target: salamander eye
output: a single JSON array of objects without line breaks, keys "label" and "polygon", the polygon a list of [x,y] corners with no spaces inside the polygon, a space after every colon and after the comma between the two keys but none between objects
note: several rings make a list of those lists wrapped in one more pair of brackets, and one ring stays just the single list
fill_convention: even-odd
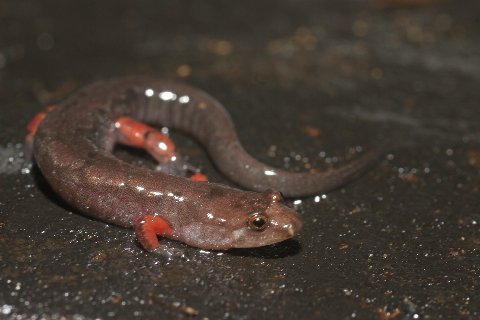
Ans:
[{"label": "salamander eye", "polygon": [[261,231],[265,230],[268,225],[268,218],[265,216],[261,214],[258,213],[254,213],[249,216],[248,221],[248,227],[251,229],[255,231]]}]

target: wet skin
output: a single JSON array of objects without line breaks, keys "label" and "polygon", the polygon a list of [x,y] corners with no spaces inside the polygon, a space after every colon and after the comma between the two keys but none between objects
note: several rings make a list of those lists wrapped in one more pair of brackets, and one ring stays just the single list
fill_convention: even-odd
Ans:
[{"label": "wet skin", "polygon": [[[147,216],[166,223],[157,233],[199,248],[223,250],[233,248],[257,247],[284,241],[298,233],[302,225],[301,219],[297,213],[283,204],[280,194],[272,189],[279,190],[287,196],[302,196],[330,190],[343,184],[359,173],[377,157],[378,153],[372,152],[341,168],[323,173],[293,173],[277,169],[259,162],[245,152],[238,140],[231,119],[219,102],[202,91],[176,82],[141,77],[132,77],[95,83],[78,91],[61,103],[48,114],[39,126],[34,139],[33,152],[39,168],[53,189],[66,201],[86,214],[107,222],[127,227],[133,226]],[[189,133],[203,144],[220,171],[239,185],[255,191],[244,191],[213,183],[197,181],[133,166],[114,157],[111,153],[118,138],[115,126],[117,119],[126,117],[147,123],[175,128]]]}]

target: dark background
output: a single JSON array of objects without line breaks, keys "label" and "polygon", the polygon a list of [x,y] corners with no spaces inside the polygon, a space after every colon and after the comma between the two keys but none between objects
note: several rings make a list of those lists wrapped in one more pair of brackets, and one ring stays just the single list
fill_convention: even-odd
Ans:
[{"label": "dark background", "polygon": [[[399,1],[308,1],[304,0],[234,1],[72,1],[2,0],[0,8],[0,319],[62,318],[179,319],[193,317],[207,319],[479,319],[480,235],[480,1],[421,1],[424,5],[401,6]],[[403,141],[408,146],[390,153],[380,165],[358,180],[324,196],[289,200],[305,218],[304,231],[294,240],[266,248],[219,253],[206,252],[166,240],[162,244],[185,249],[189,260],[170,260],[140,250],[131,231],[86,218],[63,206],[42,182],[40,174],[19,174],[16,143],[21,142],[27,121],[47,104],[57,101],[79,87],[94,80],[133,74],[145,74],[181,79],[202,88],[224,103],[234,120],[245,148],[258,159],[291,170],[337,166],[357,156],[358,146],[368,149],[388,139]],[[185,136],[174,135],[181,151],[214,180],[229,183],[215,171],[201,148]],[[136,161],[149,162],[146,157],[135,155]]]}]

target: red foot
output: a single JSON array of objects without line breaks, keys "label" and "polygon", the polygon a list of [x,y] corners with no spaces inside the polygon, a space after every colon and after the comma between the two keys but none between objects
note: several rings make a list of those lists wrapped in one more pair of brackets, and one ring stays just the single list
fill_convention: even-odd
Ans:
[{"label": "red foot", "polygon": [[208,182],[208,180],[207,176],[201,173],[195,173],[189,178],[195,181],[206,182]]},{"label": "red foot", "polygon": [[27,125],[27,134],[25,138],[25,150],[27,154],[31,156],[33,146],[33,142],[36,132],[37,132],[40,125],[43,121],[49,112],[53,111],[56,107],[56,105],[50,105],[43,111],[39,112],[31,119]]},{"label": "red foot", "polygon": [[150,153],[158,162],[165,163],[175,156],[175,145],[168,137],[157,130],[147,125],[127,117],[122,117],[117,120],[115,124],[118,134],[118,142],[125,145],[143,149]]},{"label": "red foot", "polygon": [[27,133],[28,131],[27,137],[31,136],[32,137],[34,136],[38,129],[40,125],[46,117],[47,113],[53,111],[56,107],[56,105],[50,105],[43,111],[37,113],[30,121],[27,125]]},{"label": "red foot", "polygon": [[159,216],[146,215],[138,219],[134,222],[134,229],[138,239],[143,248],[147,251],[151,252],[160,247],[160,244],[158,240],[158,236],[167,236],[172,235],[172,230],[167,221]]}]

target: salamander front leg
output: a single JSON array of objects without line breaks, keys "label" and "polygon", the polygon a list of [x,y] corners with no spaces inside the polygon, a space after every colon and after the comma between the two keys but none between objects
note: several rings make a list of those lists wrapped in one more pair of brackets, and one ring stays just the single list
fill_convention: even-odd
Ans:
[{"label": "salamander front leg", "polygon": [[172,234],[172,230],[170,226],[167,221],[162,218],[158,216],[150,215],[145,215],[139,219],[134,222],[134,229],[138,239],[143,248],[147,251],[151,252],[159,248],[160,244],[158,240],[158,236],[168,236]]},{"label": "salamander front leg", "polygon": [[134,228],[137,238],[144,249],[149,252],[153,252],[165,257],[165,258],[170,259],[176,257],[185,258],[184,251],[180,249],[161,247],[157,236],[171,236],[173,231],[167,221],[159,216],[150,215],[146,215],[134,221]]}]

